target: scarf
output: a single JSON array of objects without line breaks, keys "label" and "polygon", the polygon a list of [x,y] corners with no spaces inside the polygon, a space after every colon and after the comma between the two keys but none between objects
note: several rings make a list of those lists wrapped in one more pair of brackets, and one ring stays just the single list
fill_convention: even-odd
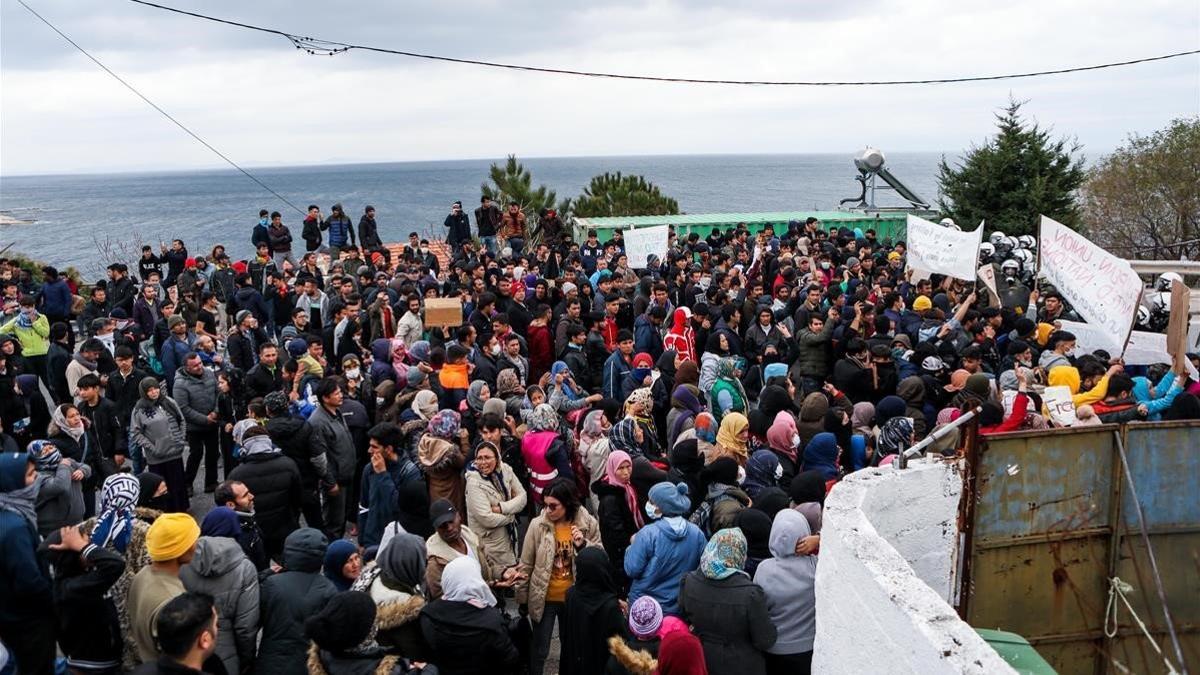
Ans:
[{"label": "scarf", "polygon": [[639,457],[645,455],[642,447],[637,443],[635,435],[635,426],[638,422],[632,417],[625,417],[616,424],[612,426],[609,432],[609,440],[611,449],[610,454],[618,452],[624,452],[631,457]]},{"label": "scarf", "polygon": [[732,412],[724,416],[716,437],[717,445],[735,455],[739,464],[744,466],[748,455],[747,441],[740,439],[740,434],[748,428],[749,424],[748,420],[742,413]]},{"label": "scarf", "polygon": [[743,570],[747,556],[748,544],[744,535],[738,528],[726,528],[715,533],[707,544],[702,554],[699,569],[706,578],[716,580],[724,579],[737,573],[746,574]]},{"label": "scarf", "polygon": [[28,330],[33,328],[33,319],[30,319],[24,311],[20,311],[16,319],[16,323],[19,328]]},{"label": "scarf", "polygon": [[100,512],[91,536],[91,542],[103,548],[110,544],[121,554],[125,553],[132,533],[134,510],[140,496],[140,481],[131,474],[119,473],[108,477],[103,483],[100,500]]},{"label": "scarf", "polygon": [[63,410],[69,406],[61,405],[52,409],[51,415],[53,424],[63,433],[69,436],[78,443],[85,432],[83,424],[77,427],[70,427],[67,422]]},{"label": "scarf", "polygon": [[89,361],[82,356],[82,353],[77,353],[73,356],[73,360],[83,366],[89,371],[93,372],[97,370],[99,364],[95,361]]},{"label": "scarf", "polygon": [[603,422],[604,414],[602,410],[593,410],[587,414],[583,421],[582,427],[579,436],[579,441],[578,446],[580,455],[586,457],[590,448],[599,440],[606,437],[603,427]]},{"label": "scarf", "polygon": [[480,564],[471,556],[459,556],[447,564],[443,570],[441,582],[443,592],[442,599],[451,602],[464,602],[480,609],[497,606],[497,599],[482,578]]},{"label": "scarf", "polygon": [[559,420],[558,415],[554,408],[546,403],[537,406],[527,417],[527,425],[530,431],[556,431],[559,427]]},{"label": "scarf", "polygon": [[555,361],[551,367],[551,376],[557,376],[560,374],[566,374],[561,384],[559,385],[560,389],[569,401],[575,401],[579,399],[580,395],[571,384],[569,367],[564,361]]},{"label": "scarf", "polygon": [[[53,472],[59,465],[62,459],[61,453],[50,441],[40,440],[34,440],[27,447],[27,451],[35,463],[38,471],[46,471]],[[51,448],[49,453],[43,454],[47,447]]]},{"label": "scarf", "polygon": [[604,479],[607,484],[617,487],[621,487],[625,493],[627,505],[633,516],[636,526],[640,529],[644,524],[641,507],[639,508],[636,491],[628,481],[623,481],[617,476],[617,471],[623,463],[629,462],[632,470],[632,459],[629,454],[620,450],[610,452],[605,464],[605,474]]},{"label": "scarf", "polygon": [[389,538],[386,546],[381,546],[376,558],[376,562],[384,582],[402,586],[413,595],[419,594],[418,590],[425,578],[426,560],[426,542],[416,535],[405,533]]},{"label": "scarf", "polygon": [[269,436],[261,433],[258,435],[243,438],[241,445],[241,451],[240,456],[244,459],[256,455],[266,455],[277,454],[281,452],[274,444]]},{"label": "scarf", "polygon": [[478,415],[482,413],[483,406],[485,401],[482,397],[483,390],[488,387],[487,383],[482,380],[476,380],[470,383],[467,393],[466,400],[471,411]]},{"label": "scarf", "polygon": [[410,408],[416,413],[419,419],[427,421],[431,419],[438,411],[438,401],[436,393],[430,390],[421,390],[416,394]]},{"label": "scarf", "polygon": [[0,510],[10,511],[24,517],[36,531],[37,527],[37,518],[35,505],[38,489],[38,482],[36,481],[31,484],[23,486],[17,489],[5,492],[0,492]]},{"label": "scarf", "polygon": [[406,381],[407,375],[407,352],[405,344],[403,340],[398,338],[393,338],[391,342],[391,357],[392,363],[398,382],[402,382]]},{"label": "scarf", "polygon": [[796,444],[798,437],[797,427],[793,416],[788,411],[779,411],[766,435],[768,447],[786,456],[794,463],[798,463],[798,454]]}]

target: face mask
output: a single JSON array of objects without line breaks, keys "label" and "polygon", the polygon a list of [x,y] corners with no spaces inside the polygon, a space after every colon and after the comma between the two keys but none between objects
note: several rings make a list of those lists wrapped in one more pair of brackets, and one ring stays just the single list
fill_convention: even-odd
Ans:
[{"label": "face mask", "polygon": [[356,368],[348,369],[345,373],[347,378],[352,379],[358,379],[360,376],[360,369]]},{"label": "face mask", "polygon": [[822,270],[826,270],[830,269],[832,263],[824,261],[820,263],[820,267]]},{"label": "face mask", "polygon": [[384,407],[386,398],[382,397],[376,397],[376,404],[377,408],[381,408]]},{"label": "face mask", "polygon": [[268,220],[265,218],[261,218],[260,220],[260,224],[265,226],[266,225],[268,224]]},{"label": "face mask", "polygon": [[740,485],[744,483],[746,477],[746,473],[743,467],[739,466],[738,469],[737,480],[737,484]]},{"label": "face mask", "polygon": [[162,511],[169,507],[169,494],[164,494],[159,496],[153,497],[148,501],[147,507],[154,510]]},{"label": "face mask", "polygon": [[651,502],[647,502],[644,507],[644,511],[648,518],[652,519],[657,519],[661,518],[661,513]]},{"label": "face mask", "polygon": [[428,254],[429,252],[429,248],[427,247],[420,247],[420,250],[422,254]]},{"label": "face mask", "polygon": [[801,443],[801,437],[797,434],[793,434],[792,439],[792,444],[794,448],[798,448]]},{"label": "face mask", "polygon": [[498,344],[494,344],[491,348],[491,353],[494,355],[499,355],[501,352],[501,346]]},{"label": "face mask", "polygon": [[777,481],[782,477],[783,473],[783,469],[782,465],[777,465],[774,472],[774,476]]}]

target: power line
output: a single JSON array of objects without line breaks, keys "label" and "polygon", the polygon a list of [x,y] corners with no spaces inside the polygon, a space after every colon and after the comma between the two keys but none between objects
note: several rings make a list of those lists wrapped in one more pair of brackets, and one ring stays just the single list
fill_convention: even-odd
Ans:
[{"label": "power line", "polygon": [[143,0],[129,0],[135,3],[182,15],[250,30],[281,36],[292,42],[295,47],[311,54],[330,55],[356,50],[375,52],[428,60],[510,70],[585,77],[672,83],[730,85],[773,86],[881,86],[960,83],[1028,78],[1098,70],[1172,59],[1184,56],[1200,54],[1200,49],[1103,64],[1022,73],[933,79],[857,81],[791,81],[710,79],[654,76],[575,70],[504,63],[453,57],[348,43],[299,35],[272,28],[249,24],[184,10]]},{"label": "power line", "polygon": [[209,150],[284,203],[302,215],[307,215],[307,212],[301,209],[274,190],[206,141],[143,94],[132,85],[69,37],[52,23],[33,9],[23,0],[16,0],[28,11],[107,73],[157,111]]}]

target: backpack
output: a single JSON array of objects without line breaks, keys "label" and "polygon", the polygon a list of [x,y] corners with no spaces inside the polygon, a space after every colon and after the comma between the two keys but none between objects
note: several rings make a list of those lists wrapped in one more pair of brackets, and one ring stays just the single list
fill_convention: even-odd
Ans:
[{"label": "backpack", "polygon": [[723,500],[732,500],[736,501],[736,498],[724,493],[711,500],[705,498],[689,518],[689,522],[696,525],[704,534],[707,539],[713,534],[710,531],[712,513],[716,504]]}]

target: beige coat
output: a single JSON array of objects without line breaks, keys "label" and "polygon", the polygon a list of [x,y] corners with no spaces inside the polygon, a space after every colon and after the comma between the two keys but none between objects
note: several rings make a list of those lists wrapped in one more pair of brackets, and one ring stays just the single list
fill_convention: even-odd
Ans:
[{"label": "beige coat", "polygon": [[[516,592],[518,603],[527,604],[532,621],[540,621],[543,614],[556,548],[554,537],[554,526],[544,515],[540,515],[532,520],[526,533],[521,555],[521,571],[527,575],[527,579],[517,586]],[[603,548],[599,531],[598,521],[581,506],[578,510],[573,524],[583,532],[586,546]],[[572,563],[574,577],[574,560]]]},{"label": "beige coat", "polygon": [[[516,564],[516,555],[513,542],[509,539],[509,526],[515,522],[517,515],[526,507],[527,495],[511,467],[501,461],[496,470],[501,476],[509,498],[505,499],[492,482],[484,478],[477,470],[471,469],[466,472],[466,501],[468,517],[472,530],[479,535],[481,547],[485,549],[491,561],[493,578],[501,578],[504,569]],[[500,506],[500,513],[493,513],[492,505]]]},{"label": "beige coat", "polygon": [[[448,544],[436,532],[426,540],[427,551],[426,588],[427,597],[431,600],[438,600],[442,596],[441,579],[444,568],[450,561],[463,555]],[[493,580],[491,572],[493,568],[486,549],[481,546],[479,537],[464,524],[461,528],[461,536],[467,543],[470,550],[474,551],[480,565],[483,579],[489,583]]]}]

